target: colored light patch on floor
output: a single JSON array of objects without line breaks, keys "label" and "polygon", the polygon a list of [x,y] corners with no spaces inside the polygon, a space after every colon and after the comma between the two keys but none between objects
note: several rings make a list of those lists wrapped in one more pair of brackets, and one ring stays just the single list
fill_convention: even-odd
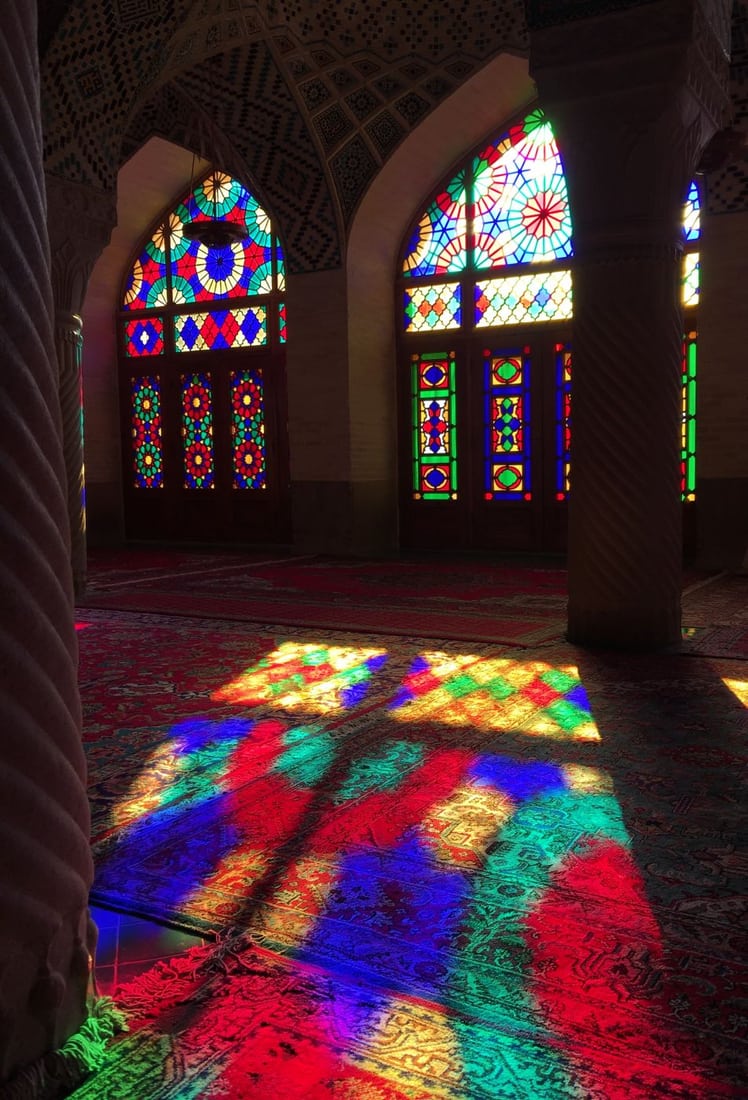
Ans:
[{"label": "colored light patch on floor", "polygon": [[455,789],[446,799],[432,807],[424,816],[418,828],[419,835],[433,852],[436,859],[469,869],[477,869],[483,864],[487,850],[513,812],[514,804],[508,796],[490,788],[477,786],[470,782],[465,782]]},{"label": "colored light patch on floor", "polygon": [[145,765],[125,797],[113,806],[111,816],[113,827],[123,827],[148,818],[158,811],[185,801],[212,797],[221,786],[221,782],[232,755],[244,738],[250,736],[251,724],[244,720],[230,720],[220,723],[199,720],[180,724],[172,730],[173,736],[148,755]]},{"label": "colored light patch on floor", "polygon": [[387,662],[388,653],[383,649],[316,645],[287,642],[282,644],[271,654],[213,693],[213,702],[249,705],[272,703],[286,710],[300,709],[310,713],[323,714],[356,706],[364,699],[373,676]]},{"label": "colored light patch on floor", "polygon": [[440,662],[438,657],[432,665],[428,654],[423,654],[414,664],[401,689],[388,708],[398,721],[437,721],[456,726],[469,725],[485,731],[502,730],[561,740],[599,740],[600,735],[590,712],[588,698],[574,666],[556,668],[539,661],[525,661],[505,658],[491,659],[467,656]]},{"label": "colored light patch on floor", "polygon": [[737,680],[733,679],[723,678],[723,682],[743,705],[748,707],[748,681]]}]

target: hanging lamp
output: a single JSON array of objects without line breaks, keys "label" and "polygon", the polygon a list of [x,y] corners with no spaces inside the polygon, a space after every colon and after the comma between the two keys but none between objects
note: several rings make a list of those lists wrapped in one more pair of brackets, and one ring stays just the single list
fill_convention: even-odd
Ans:
[{"label": "hanging lamp", "polygon": [[246,239],[249,235],[246,224],[229,221],[220,217],[218,211],[217,191],[219,184],[219,174],[214,167],[210,177],[212,193],[212,216],[204,219],[188,221],[183,224],[182,231],[186,239],[196,241],[201,245],[208,248],[223,248]]}]

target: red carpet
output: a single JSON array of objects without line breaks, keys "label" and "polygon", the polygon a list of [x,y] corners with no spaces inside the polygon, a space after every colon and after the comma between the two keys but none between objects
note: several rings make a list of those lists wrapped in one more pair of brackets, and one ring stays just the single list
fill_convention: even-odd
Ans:
[{"label": "red carpet", "polygon": [[395,634],[533,645],[562,636],[565,625],[565,570],[557,567],[537,567],[476,562],[353,561],[346,559],[237,560],[234,556],[216,557],[207,568],[203,558],[174,557],[169,570],[155,568],[145,552],[122,552],[119,568],[111,555],[99,564],[94,556],[84,606],[204,616],[214,618]]}]

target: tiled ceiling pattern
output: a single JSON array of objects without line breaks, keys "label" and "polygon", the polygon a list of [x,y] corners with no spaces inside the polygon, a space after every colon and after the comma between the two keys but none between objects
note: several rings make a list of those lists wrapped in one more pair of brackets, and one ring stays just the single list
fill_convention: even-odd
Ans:
[{"label": "tiled ceiling pattern", "polygon": [[[734,116],[732,124],[743,133],[748,142],[748,0],[735,0],[733,7],[731,37],[730,91]],[[709,175],[707,183],[707,207],[710,213],[725,213],[748,209],[748,160],[744,159],[729,164]]]},{"label": "tiled ceiling pattern", "polygon": [[[46,168],[48,172],[112,191],[122,159],[153,132],[184,142],[189,119],[166,85],[187,86],[199,93],[208,57],[217,57],[220,91],[215,114],[253,174],[252,181],[284,228],[291,268],[311,271],[339,263],[339,227],[347,224],[382,163],[417,124],[456,87],[501,50],[528,51],[523,0],[361,0],[74,0],[63,19],[53,4],[57,26],[42,63]],[[710,178],[708,207],[716,212],[748,208],[748,181],[745,165],[732,165]],[[748,125],[748,108],[745,48],[746,0],[736,0],[734,11],[733,87],[737,125]]]},{"label": "tiled ceiling pattern", "polygon": [[470,74],[502,50],[527,50],[522,0],[455,0],[417,5],[389,0],[287,3],[222,0],[80,0],[72,5],[53,38],[42,63],[46,170],[111,191],[121,160],[153,132],[184,142],[189,120],[184,110],[173,111],[180,99],[162,87],[170,82],[200,91],[206,58],[216,57],[220,91],[211,86],[217,120],[251,168],[253,181],[284,228],[291,268],[316,270],[340,262],[337,222],[346,223],[383,162],[412,128]]},{"label": "tiled ceiling pattern", "polygon": [[241,173],[241,166],[247,165],[257,194],[282,228],[291,271],[319,270],[340,265],[340,257],[336,219],[319,151],[265,42],[256,42],[216,56],[182,73],[174,84],[161,89],[158,96],[141,111],[128,130],[124,152],[132,152],[154,133],[199,150],[199,136],[194,132],[190,103],[204,101],[206,87],[215,99],[213,118],[222,133],[229,134],[238,159],[232,163],[229,155],[221,158],[223,168]]}]

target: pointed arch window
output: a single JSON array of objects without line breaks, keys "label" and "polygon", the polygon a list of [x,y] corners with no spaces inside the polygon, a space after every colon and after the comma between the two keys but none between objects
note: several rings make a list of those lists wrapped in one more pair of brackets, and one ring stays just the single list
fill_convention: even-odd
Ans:
[{"label": "pointed arch window", "polygon": [[[163,488],[178,477],[186,490],[210,490],[218,486],[222,471],[215,468],[214,407],[216,382],[209,365],[196,372],[187,361],[195,353],[276,347],[286,342],[284,252],[266,211],[246,187],[224,172],[211,172],[160,221],[128,270],[122,298],[121,345],[130,370],[131,463],[132,485],[138,489]],[[233,409],[231,480],[236,489],[264,489],[267,483],[265,444],[264,388],[261,370],[231,371],[227,393]],[[221,247],[208,247],[185,236],[184,226],[191,223],[215,217],[246,225],[248,237]],[[181,411],[177,424],[166,424],[159,360],[169,363],[170,374],[178,373]],[[170,429],[182,435],[181,470],[169,469],[164,433]],[[147,372],[137,372],[136,360],[148,361]],[[184,364],[175,365],[174,357],[184,358]]]},{"label": "pointed arch window", "polygon": [[[425,207],[405,243],[399,282],[401,343],[408,376],[410,463],[408,499],[417,503],[461,500],[535,505],[539,494],[560,505],[569,493],[571,462],[573,284],[569,262],[573,254],[573,231],[562,161],[550,122],[538,107],[471,157]],[[696,346],[695,313],[699,292],[700,195],[695,180],[689,187],[683,211],[684,248],[682,294],[687,329],[684,342],[682,499],[695,499],[695,393]],[[475,440],[481,439],[482,455],[475,455]]]}]

